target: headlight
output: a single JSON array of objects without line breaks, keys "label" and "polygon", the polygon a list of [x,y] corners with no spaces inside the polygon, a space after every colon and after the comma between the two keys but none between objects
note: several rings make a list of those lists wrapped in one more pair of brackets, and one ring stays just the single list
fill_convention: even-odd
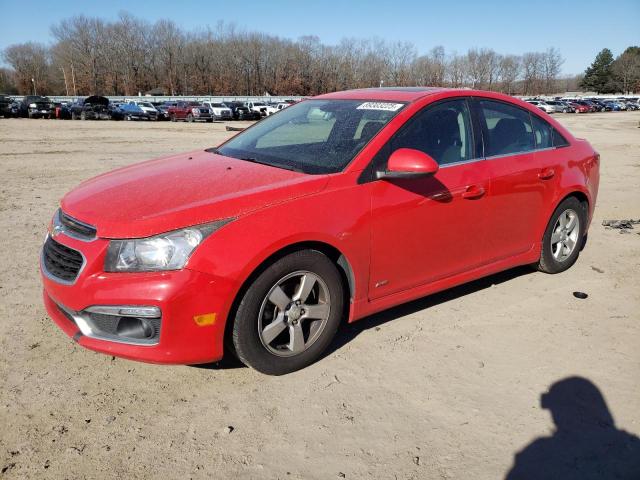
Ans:
[{"label": "headlight", "polygon": [[110,240],[105,262],[105,272],[132,272],[177,270],[183,268],[191,255],[196,248],[204,239],[233,219],[224,219],[212,223],[190,227],[147,238],[124,240]]},{"label": "headlight", "polygon": [[31,103],[30,105],[29,103],[29,108],[37,108],[37,105],[35,103]]}]

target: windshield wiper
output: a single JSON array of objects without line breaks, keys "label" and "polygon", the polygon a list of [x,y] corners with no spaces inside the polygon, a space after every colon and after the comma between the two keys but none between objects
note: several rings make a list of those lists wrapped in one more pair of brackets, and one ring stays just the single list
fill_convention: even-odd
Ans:
[{"label": "windshield wiper", "polygon": [[214,147],[204,150],[210,153],[216,154],[223,155],[240,160],[263,165],[270,166],[300,173],[307,173],[303,170],[292,166],[276,163],[273,163],[262,161],[255,157],[247,156],[238,156],[238,157],[228,154],[224,154],[219,151],[219,149]]},{"label": "windshield wiper", "polygon": [[304,171],[294,167],[287,165],[262,161],[254,157],[238,157],[239,160],[247,161],[250,162],[274,167],[297,172],[304,173]]}]

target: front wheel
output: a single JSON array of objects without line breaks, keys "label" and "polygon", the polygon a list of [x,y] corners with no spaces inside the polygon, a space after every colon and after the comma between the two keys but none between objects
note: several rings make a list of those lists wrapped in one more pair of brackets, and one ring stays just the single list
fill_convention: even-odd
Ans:
[{"label": "front wheel", "polygon": [[302,250],[288,255],[276,261],[257,276],[244,295],[238,307],[233,323],[232,336],[233,346],[238,357],[243,363],[265,374],[281,375],[301,369],[317,360],[333,339],[343,314],[344,296],[342,279],[336,266],[328,257],[316,250]]},{"label": "front wheel", "polygon": [[574,197],[569,197],[562,202],[553,213],[543,236],[541,256],[538,265],[539,270],[548,273],[559,273],[568,269],[576,262],[583,244],[586,231],[587,213],[583,204]]},{"label": "front wheel", "polygon": [[190,123],[191,123],[195,120],[194,119],[193,115],[189,114],[188,114],[186,118],[186,121]]}]

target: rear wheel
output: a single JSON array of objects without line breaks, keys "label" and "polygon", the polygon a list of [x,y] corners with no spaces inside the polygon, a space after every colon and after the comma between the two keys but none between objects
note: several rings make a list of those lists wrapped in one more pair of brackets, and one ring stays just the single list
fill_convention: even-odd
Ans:
[{"label": "rear wheel", "polygon": [[343,313],[343,290],[341,277],[334,263],[321,252],[313,250],[303,250],[288,255],[274,262],[255,279],[242,298],[233,321],[232,338],[234,350],[242,362],[265,374],[280,375],[300,369],[314,362],[330,344],[336,332]]},{"label": "rear wheel", "polygon": [[587,214],[583,204],[574,197],[569,197],[558,206],[552,215],[543,237],[541,255],[538,265],[539,270],[548,273],[559,273],[568,269],[575,263],[579,255],[584,238],[587,219]]}]

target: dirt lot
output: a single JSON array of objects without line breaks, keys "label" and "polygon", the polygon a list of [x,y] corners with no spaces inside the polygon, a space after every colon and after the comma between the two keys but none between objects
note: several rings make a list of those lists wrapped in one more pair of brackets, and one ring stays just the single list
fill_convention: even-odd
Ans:
[{"label": "dirt lot", "polygon": [[[223,124],[197,124],[0,120],[0,344],[0,465],[2,478],[172,478],[389,479],[422,478],[502,479],[514,463],[514,455],[539,437],[553,434],[554,426],[548,410],[540,408],[540,395],[565,377],[579,375],[594,383],[604,396],[618,428],[640,434],[640,238],[640,226],[627,235],[600,226],[604,218],[640,218],[640,112],[561,116],[560,120],[578,136],[588,138],[602,155],[602,179],[598,205],[586,249],[572,270],[553,276],[517,269],[388,311],[342,329],[331,353],[317,364],[291,375],[275,378],[229,364],[203,367],[147,365],[108,357],[79,348],[48,319],[41,303],[37,260],[45,230],[60,197],[82,180],[114,168],[164,154],[212,146],[228,135]],[[590,294],[585,301],[571,296],[577,290]]]}]

